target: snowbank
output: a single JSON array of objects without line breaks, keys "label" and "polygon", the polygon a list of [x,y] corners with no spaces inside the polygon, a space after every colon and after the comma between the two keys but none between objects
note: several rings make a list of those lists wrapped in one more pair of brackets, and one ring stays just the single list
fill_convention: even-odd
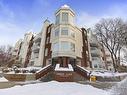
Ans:
[{"label": "snowbank", "polygon": [[106,91],[99,89],[93,87],[89,85],[84,85],[76,83],[72,83],[71,81],[71,83],[67,82],[62,83],[54,81],[50,81],[52,82],[48,82],[42,83],[32,84],[21,86],[17,86],[10,88],[4,89],[0,89],[0,94],[3,95],[108,95],[108,93]]},{"label": "snowbank", "polygon": [[46,66],[37,71],[36,73],[38,73],[43,70],[52,65],[50,64]]},{"label": "snowbank", "polygon": [[127,73],[119,73],[115,72],[117,73],[111,72],[95,72],[93,71],[90,75],[98,76],[105,77],[116,77],[123,76],[127,76]]},{"label": "snowbank", "polygon": [[127,77],[122,81],[118,83],[118,84],[113,87],[112,88],[110,91],[111,95],[127,95]]},{"label": "snowbank", "polygon": [[8,80],[3,77],[0,77],[0,82],[8,82]]},{"label": "snowbank", "polygon": [[77,66],[82,69],[88,73],[90,73],[90,71],[86,69],[85,68],[78,65]]}]

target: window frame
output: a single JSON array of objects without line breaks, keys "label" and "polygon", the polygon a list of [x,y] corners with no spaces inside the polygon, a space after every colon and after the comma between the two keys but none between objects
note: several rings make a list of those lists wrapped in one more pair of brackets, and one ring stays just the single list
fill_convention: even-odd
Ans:
[{"label": "window frame", "polygon": [[55,25],[56,24],[57,26],[60,22],[60,15],[59,13],[56,17]]},{"label": "window frame", "polygon": [[71,42],[70,45],[70,50],[73,52],[75,52],[75,44]]},{"label": "window frame", "polygon": [[70,30],[66,27],[62,27],[61,30],[61,35],[64,36],[68,36],[69,35],[69,31],[67,30]]},{"label": "window frame", "polygon": [[60,32],[59,29],[56,29],[54,32],[54,37],[59,37]]},{"label": "window frame", "polygon": [[[67,41],[61,41],[61,51],[70,51],[69,44],[69,42]],[[65,46],[62,44],[66,43],[66,45]],[[64,47],[65,47],[65,48],[64,49]]]},{"label": "window frame", "polygon": [[66,12],[62,12],[62,22],[68,22],[69,21],[69,17],[68,16],[70,15]]},{"label": "window frame", "polygon": [[54,52],[59,51],[59,42],[57,42],[53,44],[53,50]]}]

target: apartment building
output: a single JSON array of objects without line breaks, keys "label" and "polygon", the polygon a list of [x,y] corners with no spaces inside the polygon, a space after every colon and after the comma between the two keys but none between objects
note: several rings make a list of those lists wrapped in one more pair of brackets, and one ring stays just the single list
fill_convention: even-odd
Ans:
[{"label": "apartment building", "polygon": [[16,43],[12,51],[12,56],[15,57],[19,55],[22,43],[22,39],[19,39]]},{"label": "apartment building", "polygon": [[[113,66],[111,65],[111,61],[110,59],[110,64],[109,66],[109,61],[110,57],[105,49],[103,45],[98,42],[96,35],[95,35],[84,28],[78,28],[76,25],[75,19],[76,15],[75,13],[69,6],[65,5],[61,7],[55,12],[55,21],[56,22],[52,23],[47,19],[44,21],[43,26],[40,32],[34,36],[33,33],[26,33],[23,40],[22,39],[22,44],[19,51],[19,58],[24,67],[31,66],[40,67],[44,67],[50,64],[53,65],[57,65],[57,67],[61,68],[69,68],[70,66],[75,67],[73,66],[77,65],[86,69],[93,70],[98,70],[113,69]],[[18,43],[16,46],[19,47]]]},{"label": "apartment building", "polygon": [[41,32],[37,34],[35,38],[34,39],[34,43],[32,49],[31,61],[30,61],[29,65],[32,66],[41,66],[43,67],[49,64],[60,64],[61,67],[68,67],[68,64],[72,64],[73,65],[77,64],[83,67],[90,67],[90,63],[89,56],[88,45],[87,32],[84,27],[81,29],[76,26],[75,21],[75,14],[74,12],[69,6],[65,5],[58,9],[55,14],[56,20],[55,18],[55,23],[49,23],[51,22],[47,20],[45,21]]},{"label": "apartment building", "polygon": [[45,19],[41,32],[37,34],[36,35],[33,40],[33,45],[32,50],[31,59],[28,65],[31,66],[42,67],[43,66],[43,62],[45,49],[45,44],[46,36],[47,28],[49,27],[50,23],[50,21],[46,20]]},{"label": "apartment building", "polygon": [[27,67],[28,64],[31,57],[31,52],[33,51],[31,51],[33,43],[33,40],[34,36],[32,32],[28,32],[30,33],[26,33],[24,36],[24,40],[23,38],[22,43],[20,50],[19,56],[19,60],[21,63],[23,67]]},{"label": "apartment building", "polygon": [[114,69],[112,61],[111,56],[108,50],[105,48],[105,52],[106,62],[105,60],[106,65],[106,69],[112,71],[114,71]]},{"label": "apartment building", "polygon": [[91,32],[90,31],[89,39],[90,51],[90,55],[91,53],[90,59],[92,63],[92,69],[95,70],[102,70],[106,69],[105,66],[105,57],[104,48],[98,41],[96,35],[95,35]]}]

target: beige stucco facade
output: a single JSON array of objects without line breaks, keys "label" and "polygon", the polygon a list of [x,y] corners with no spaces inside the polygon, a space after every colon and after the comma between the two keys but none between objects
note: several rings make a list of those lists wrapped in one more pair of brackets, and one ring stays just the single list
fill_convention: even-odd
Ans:
[{"label": "beige stucco facade", "polygon": [[[65,66],[68,64],[73,64],[73,63],[88,69],[93,70],[98,70],[105,69],[105,61],[103,58],[103,48],[100,44],[96,38],[96,35],[94,35],[89,32],[84,28],[79,28],[76,26],[75,19],[75,14],[74,12],[69,6],[65,5],[63,6],[55,12],[55,23],[51,23],[49,20],[45,20],[42,27],[41,31],[35,35],[33,42],[32,50],[30,60],[28,66],[32,66],[43,67],[49,64],[63,64],[63,62]],[[29,44],[28,44],[33,34],[31,33],[27,33],[24,38],[22,42],[21,50],[20,51],[19,58],[21,59],[22,63],[22,65],[25,61],[28,49]]]},{"label": "beige stucco facade", "polygon": [[[55,16],[58,17],[56,16],[60,15],[59,19],[59,23],[54,25],[54,26],[51,38],[52,46],[52,50],[53,52],[52,57],[64,56],[73,57],[71,58],[81,57],[82,55],[81,56],[82,48],[82,44],[83,46],[82,41],[82,36],[81,31],[80,29],[76,27],[74,21],[75,23],[75,14],[72,9],[69,9],[71,8],[67,6],[63,6],[56,12]],[[65,41],[63,42],[69,42],[74,44],[75,45],[75,49],[74,53],[73,51],[63,51],[61,48],[61,42]],[[63,22],[62,19],[62,13],[68,13],[68,22]],[[53,48],[54,43],[59,43],[59,47],[58,51],[54,51]],[[68,30],[68,34],[66,35],[62,35],[61,31],[62,31],[63,28],[66,28]],[[56,37],[54,36],[54,32],[57,30],[59,30],[59,35]],[[74,34],[74,37],[71,36],[71,32],[75,33]]]},{"label": "beige stucco facade", "polygon": [[19,55],[21,46],[22,44],[22,39],[19,39],[16,43],[14,47],[12,52],[12,56],[15,57]]},{"label": "beige stucco facade", "polygon": [[28,50],[29,44],[30,41],[33,35],[33,33],[32,32],[28,32],[30,33],[26,33],[24,36],[24,39],[23,39],[20,51],[19,55],[19,59],[23,65],[24,65],[26,58]]}]

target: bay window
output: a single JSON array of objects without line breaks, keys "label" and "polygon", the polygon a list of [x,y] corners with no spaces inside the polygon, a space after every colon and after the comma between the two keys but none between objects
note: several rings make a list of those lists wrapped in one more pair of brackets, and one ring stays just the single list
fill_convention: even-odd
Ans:
[{"label": "bay window", "polygon": [[62,41],[61,44],[61,51],[69,51],[69,43],[66,41]]},{"label": "bay window", "polygon": [[74,31],[71,31],[71,37],[75,38],[75,34]]},{"label": "bay window", "polygon": [[54,43],[53,46],[53,51],[59,51],[59,43],[57,42],[58,43]]},{"label": "bay window", "polygon": [[70,50],[74,52],[75,52],[75,44],[74,43],[70,43]]},{"label": "bay window", "polygon": [[61,30],[61,35],[68,35],[68,29],[65,27],[64,26]]}]

